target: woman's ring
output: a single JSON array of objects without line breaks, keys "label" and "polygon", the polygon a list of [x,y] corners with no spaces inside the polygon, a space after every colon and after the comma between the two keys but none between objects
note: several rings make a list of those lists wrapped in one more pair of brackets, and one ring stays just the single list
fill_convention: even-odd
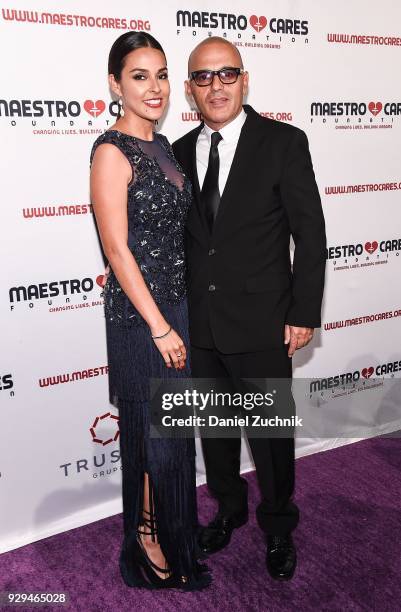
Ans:
[{"label": "woman's ring", "polygon": [[182,355],[182,353],[180,352],[178,353],[176,353],[177,358],[178,357],[181,357]]}]

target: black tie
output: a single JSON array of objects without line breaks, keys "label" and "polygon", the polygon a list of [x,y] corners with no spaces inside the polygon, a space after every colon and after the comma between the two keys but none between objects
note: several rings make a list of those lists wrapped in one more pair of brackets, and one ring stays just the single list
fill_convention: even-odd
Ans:
[{"label": "black tie", "polygon": [[211,135],[211,144],[207,170],[201,192],[201,200],[203,204],[207,223],[211,232],[216,217],[220,201],[219,182],[218,184],[219,174],[219,161],[218,145],[222,138],[220,132],[213,132]]}]

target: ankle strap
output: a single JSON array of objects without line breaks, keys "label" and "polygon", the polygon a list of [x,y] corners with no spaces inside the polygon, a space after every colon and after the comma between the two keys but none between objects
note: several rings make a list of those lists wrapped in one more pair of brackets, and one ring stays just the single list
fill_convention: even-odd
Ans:
[{"label": "ankle strap", "polygon": [[[152,535],[152,541],[156,541],[155,535],[156,536],[158,532],[155,523],[155,517],[149,511],[144,510],[142,511],[149,515],[149,519],[143,517],[137,529],[137,533],[144,535]],[[148,531],[142,530],[139,528],[143,526],[149,530]]]},{"label": "ankle strap", "polygon": [[[158,530],[150,525],[149,523],[143,522],[137,529],[137,533],[139,533],[145,535],[151,535],[153,536],[158,534]],[[141,530],[140,527],[143,526],[148,527],[149,531]]]}]

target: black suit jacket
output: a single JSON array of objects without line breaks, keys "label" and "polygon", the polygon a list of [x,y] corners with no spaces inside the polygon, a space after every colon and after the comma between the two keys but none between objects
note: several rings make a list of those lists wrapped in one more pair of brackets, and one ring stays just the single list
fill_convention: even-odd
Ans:
[{"label": "black suit jacket", "polygon": [[[192,182],[194,190],[194,202],[189,212],[186,228],[186,251],[190,336],[192,345],[209,348],[215,346],[223,353],[251,352],[283,346],[284,324],[315,328],[321,325],[320,313],[323,292],[326,256],[325,223],[305,132],[293,126],[262,117],[250,106],[243,105],[247,114],[211,235],[208,230],[200,200],[200,192],[196,166],[196,142],[203,123],[172,144],[175,156]],[[290,234],[296,244],[292,270],[289,249]]]}]

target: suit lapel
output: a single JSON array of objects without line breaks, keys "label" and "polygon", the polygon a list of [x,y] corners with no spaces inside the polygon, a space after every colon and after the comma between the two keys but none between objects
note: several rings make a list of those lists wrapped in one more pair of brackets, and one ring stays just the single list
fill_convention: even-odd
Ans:
[{"label": "suit lapel", "polygon": [[189,145],[188,157],[190,160],[190,178],[193,186],[194,204],[191,208],[188,216],[187,225],[188,229],[196,236],[200,237],[200,231],[204,236],[204,240],[208,243],[210,239],[210,233],[207,226],[206,221],[202,212],[201,203],[199,179],[198,177],[196,155],[196,145],[198,136],[203,127],[203,122],[194,133],[193,131]]},{"label": "suit lapel", "polygon": [[234,212],[232,209],[237,200],[238,193],[240,187],[249,182],[249,171],[257,146],[258,142],[261,137],[257,126],[257,122],[260,116],[250,107],[244,104],[244,109],[247,113],[247,118],[242,128],[240,136],[223,193],[221,197],[220,203],[213,229],[213,237],[217,237],[224,228],[224,221],[228,222],[229,218],[227,215],[228,211]]},{"label": "suit lapel", "polygon": [[192,139],[191,146],[191,161],[192,183],[194,192],[194,196],[197,204],[199,205],[200,201],[200,188],[198,174],[197,170],[196,151],[196,145],[198,136],[202,128],[200,128],[194,135]]}]

